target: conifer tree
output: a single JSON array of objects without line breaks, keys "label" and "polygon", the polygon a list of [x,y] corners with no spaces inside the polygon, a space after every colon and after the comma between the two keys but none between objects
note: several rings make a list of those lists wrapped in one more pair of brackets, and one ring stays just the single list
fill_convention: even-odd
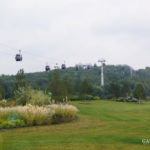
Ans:
[{"label": "conifer tree", "polygon": [[4,99],[6,94],[3,82],[4,81],[0,80],[0,99]]},{"label": "conifer tree", "polygon": [[139,101],[139,105],[140,104],[142,99],[145,99],[145,92],[144,88],[142,84],[138,84],[135,89],[134,93],[135,99],[136,97]]},{"label": "conifer tree", "polygon": [[57,68],[52,74],[52,79],[49,85],[48,90],[50,92],[52,92],[52,98],[57,102],[63,102],[63,99],[62,94],[63,93],[62,90],[61,86],[62,88],[62,83],[60,77],[59,71]]},{"label": "conifer tree", "polygon": [[84,94],[82,95],[87,94],[91,94],[92,92],[92,87],[88,82],[86,79],[84,79],[81,84],[81,94]]},{"label": "conifer tree", "polygon": [[22,69],[20,69],[17,74],[16,76],[15,87],[15,91],[21,88],[25,88],[27,85],[26,78],[24,72],[24,70]]},{"label": "conifer tree", "polygon": [[129,83],[124,83],[122,87],[121,88],[121,96],[126,97],[130,94],[130,88],[128,84]]},{"label": "conifer tree", "polygon": [[62,80],[62,87],[61,87],[62,89],[62,93],[64,97],[65,97],[69,100],[73,90],[72,85],[68,77],[69,76],[64,76]]},{"label": "conifer tree", "polygon": [[121,91],[120,86],[118,83],[112,82],[111,84],[110,82],[109,89],[109,94],[110,94],[112,98],[116,98],[120,97],[120,89]]}]

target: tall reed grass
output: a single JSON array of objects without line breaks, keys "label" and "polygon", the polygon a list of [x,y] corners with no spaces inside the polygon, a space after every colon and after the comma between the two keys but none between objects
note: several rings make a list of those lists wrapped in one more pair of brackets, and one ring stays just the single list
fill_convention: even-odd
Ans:
[{"label": "tall reed grass", "polygon": [[[57,123],[66,122],[74,120],[77,112],[78,111],[77,108],[71,105],[64,105],[60,104],[56,105],[57,104],[45,106],[33,106],[29,104],[30,105],[25,106],[21,106],[11,107],[0,108],[0,127],[3,128],[1,124],[2,124],[4,120],[6,124],[6,121],[13,124],[17,120],[23,121],[25,126],[43,125]],[[15,125],[10,126],[13,127],[11,126],[15,127]]]}]

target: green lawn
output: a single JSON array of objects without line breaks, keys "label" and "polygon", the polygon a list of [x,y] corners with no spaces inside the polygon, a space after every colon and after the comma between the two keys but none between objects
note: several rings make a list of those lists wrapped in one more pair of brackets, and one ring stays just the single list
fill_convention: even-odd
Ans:
[{"label": "green lawn", "polygon": [[107,101],[94,101],[87,104],[81,104],[81,102],[73,102],[73,105],[77,106],[79,110],[78,116],[78,120],[74,122],[58,125],[42,126],[17,129],[3,130],[0,131],[0,150],[150,150],[150,145],[143,145],[141,140],[146,138],[150,139],[150,102],[145,102],[144,104],[124,103],[115,102]]}]

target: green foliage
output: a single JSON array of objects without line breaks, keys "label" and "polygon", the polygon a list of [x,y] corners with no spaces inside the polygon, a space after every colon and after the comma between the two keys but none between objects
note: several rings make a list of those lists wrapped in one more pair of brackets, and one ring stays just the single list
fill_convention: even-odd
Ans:
[{"label": "green foliage", "polygon": [[[69,91],[69,95],[71,92],[71,95],[67,96],[68,98],[73,95],[80,95],[81,91],[84,93],[86,90],[86,94],[96,96],[103,98],[122,97],[126,97],[127,94],[128,96],[132,94],[135,88],[138,83],[142,83],[144,87],[146,96],[150,96],[150,69],[148,66],[146,69],[142,69],[134,71],[131,77],[131,67],[124,65],[118,65],[116,66],[112,65],[108,65],[104,67],[105,83],[105,87],[102,88],[100,85],[100,67],[94,68],[87,70],[81,69],[77,72],[76,73],[75,68],[68,68],[64,71],[65,70],[59,70],[59,75],[58,73],[57,78],[53,79],[55,75],[53,75],[55,71],[52,70],[50,73],[44,72],[31,73],[25,74],[23,78],[27,79],[26,80],[22,79],[23,83],[19,84],[20,86],[25,85],[24,82],[25,80],[32,88],[45,91],[46,90],[53,93],[53,99],[57,99],[57,101],[63,101],[63,99],[65,99],[67,94],[62,94],[69,90],[64,89],[63,83],[62,83],[66,75],[69,81],[69,82],[72,86],[71,91]],[[19,79],[14,76],[10,76],[2,75],[0,78],[3,82],[3,88],[4,88],[6,92],[6,98],[12,97],[14,84],[16,84],[16,81],[20,81],[20,77]],[[118,84],[120,93],[118,91],[117,93],[113,91],[111,94],[110,89],[110,84],[113,82]],[[85,82],[83,85],[83,81],[86,79],[87,83],[92,86],[92,90],[89,92],[93,92],[91,93],[87,93],[90,91],[84,89]],[[80,90],[82,85],[82,88],[85,90]],[[57,84],[54,83],[59,83]]]},{"label": "green foliage", "polygon": [[62,95],[66,97],[70,98],[71,93],[72,95],[73,88],[70,80],[68,76],[65,76],[63,77],[61,83],[62,81]]},{"label": "green foliage", "polygon": [[82,95],[87,94],[91,94],[93,89],[92,88],[92,87],[86,79],[84,79],[81,83],[81,87],[80,94]]},{"label": "green foliage", "polygon": [[81,96],[81,100],[93,100],[95,98],[91,95],[86,94]]},{"label": "green foliage", "polygon": [[122,97],[120,97],[115,100],[118,102],[125,102],[125,99]]},{"label": "green foliage", "polygon": [[15,127],[24,127],[25,126],[25,122],[22,120],[17,119],[17,121],[16,119],[13,123]]},{"label": "green foliage", "polygon": [[16,120],[12,121],[6,120],[0,120],[0,129],[7,129],[11,128],[24,127],[25,125],[24,121],[22,120]]},{"label": "green foliage", "polygon": [[65,109],[57,108],[55,112],[56,113],[52,115],[52,121],[51,119],[53,125],[54,124],[58,124],[64,122],[70,122],[74,120],[75,120],[76,116],[76,110],[72,109]]},{"label": "green foliage", "polygon": [[72,101],[82,100],[81,99],[81,97],[77,95],[73,95],[75,96],[71,96],[70,99]]},{"label": "green foliage", "polygon": [[26,105],[27,102],[30,97],[28,94],[29,91],[28,90],[23,88],[21,88],[17,89],[14,93],[14,95],[16,102],[17,105]]},{"label": "green foliage", "polygon": [[18,90],[17,90],[15,94],[16,104],[19,105],[24,105],[29,104],[41,106],[50,104],[51,102],[51,97],[43,92],[44,91],[34,90],[30,88],[25,88],[27,89],[22,88]]},{"label": "green foliage", "polygon": [[0,80],[0,100],[5,98],[6,93],[5,90],[4,85],[2,80]]},{"label": "green foliage", "polygon": [[14,126],[14,124],[7,120],[0,120],[0,129],[3,129],[1,128],[6,129],[13,128]]},{"label": "green foliage", "polygon": [[51,123],[51,119],[53,113],[55,113],[50,110],[45,109],[47,108],[41,107],[37,107],[36,105],[36,107],[31,105],[31,106],[26,107],[24,112],[20,112],[20,114],[23,119],[25,123],[25,126],[30,126],[39,125],[43,125],[50,124]]},{"label": "green foliage", "polygon": [[19,113],[15,112],[11,112],[8,116],[8,120],[11,122],[15,122],[13,121],[18,120],[22,119],[21,115]]},{"label": "green foliage", "polygon": [[0,128],[11,128],[27,126],[44,125],[48,124],[66,122],[71,121],[75,119],[76,114],[78,110],[73,106],[69,105],[48,105],[44,107],[42,107],[29,105],[27,106],[21,106],[4,108],[0,108]]},{"label": "green foliage", "polygon": [[145,99],[145,92],[144,88],[142,84],[138,84],[135,89],[134,94],[135,97],[139,99]]},{"label": "green foliage", "polygon": [[54,71],[52,75],[52,79],[48,87],[48,91],[51,91],[52,93],[52,99],[54,99],[56,103],[60,103],[61,101],[61,103],[68,102],[71,94],[72,92],[72,85],[68,77],[66,75],[62,80],[60,77],[59,70],[54,70]]},{"label": "green foliage", "polygon": [[115,97],[116,98],[120,97],[120,85],[118,83],[112,82],[110,85],[109,90],[109,94],[112,96],[110,97]]},{"label": "green foliage", "polygon": [[8,106],[7,100],[4,99],[0,101],[0,107],[4,107]]},{"label": "green foliage", "polygon": [[102,99],[98,96],[95,96],[94,95],[93,100],[99,100]]},{"label": "green foliage", "polygon": [[48,90],[52,92],[52,98],[57,102],[63,102],[62,89],[62,85],[59,73],[59,70],[54,70],[53,74],[52,75],[52,79],[48,88]]},{"label": "green foliage", "polygon": [[85,94],[87,95],[83,95],[81,96],[75,95],[70,98],[71,101],[84,100],[100,100],[100,97],[96,96],[89,95]]},{"label": "green foliage", "polygon": [[121,96],[125,97],[129,96],[130,92],[130,88],[128,83],[126,81],[122,86],[120,92],[121,92]]},{"label": "green foliage", "polygon": [[15,83],[15,87],[14,91],[21,89],[26,87],[27,84],[26,79],[24,72],[24,70],[22,69],[20,69],[17,74],[16,77]]}]

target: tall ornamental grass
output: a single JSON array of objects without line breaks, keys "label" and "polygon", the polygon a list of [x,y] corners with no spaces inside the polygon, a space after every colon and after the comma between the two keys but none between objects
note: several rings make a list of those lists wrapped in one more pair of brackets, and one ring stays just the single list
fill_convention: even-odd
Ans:
[{"label": "tall ornamental grass", "polygon": [[55,124],[65,122],[69,122],[74,120],[77,112],[78,111],[77,108],[71,105],[60,105],[62,104],[58,105],[55,104],[47,106],[52,110],[56,112],[52,115],[52,123]]},{"label": "tall ornamental grass", "polygon": [[32,88],[20,88],[19,90],[15,91],[15,95],[16,105],[22,105],[24,106],[28,104],[39,106],[48,105],[52,103],[51,97],[43,92],[43,91],[31,89]]},{"label": "tall ornamental grass", "polygon": [[40,106],[34,106],[30,105],[24,106],[8,107],[4,108],[0,108],[0,128],[9,128],[27,126],[44,125],[58,123],[73,121],[76,118],[77,110],[78,112],[77,108],[71,105],[58,105],[54,104],[56,105]]}]

